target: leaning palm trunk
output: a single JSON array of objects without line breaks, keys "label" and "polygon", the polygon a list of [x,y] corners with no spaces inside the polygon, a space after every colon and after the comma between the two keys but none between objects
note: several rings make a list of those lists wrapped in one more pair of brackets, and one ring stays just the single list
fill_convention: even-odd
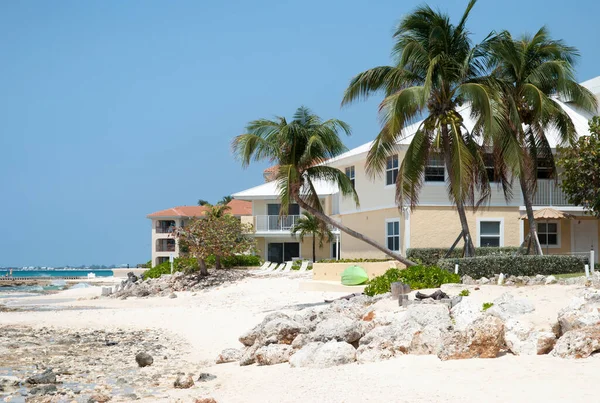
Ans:
[{"label": "leaning palm trunk", "polygon": [[522,171],[520,177],[520,184],[522,192],[524,204],[525,204],[527,217],[529,225],[529,242],[533,242],[534,250],[534,254],[543,255],[542,248],[538,236],[537,231],[537,227],[534,216],[531,198],[531,194],[527,185],[526,180],[524,177],[525,173],[526,172]]},{"label": "leaning palm trunk", "polygon": [[391,250],[386,248],[378,243],[374,240],[347,227],[331,218],[325,214],[309,205],[300,197],[296,195],[294,198],[299,206],[317,217],[321,220],[335,227],[351,236],[360,240],[372,246],[388,255],[407,266],[414,266],[416,263]]},{"label": "leaning palm trunk", "polygon": [[468,225],[465,207],[462,201],[457,201],[456,205],[461,225],[462,233],[463,238],[465,243],[464,250],[464,257],[475,257],[475,250],[474,246]]},{"label": "leaning palm trunk", "polygon": [[312,259],[313,263],[316,262],[316,239],[315,239],[317,235],[313,233],[312,246]]}]

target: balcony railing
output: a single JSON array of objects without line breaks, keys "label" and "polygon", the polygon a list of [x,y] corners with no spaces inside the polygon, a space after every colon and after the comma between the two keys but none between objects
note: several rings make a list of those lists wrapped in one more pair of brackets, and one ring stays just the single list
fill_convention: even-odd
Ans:
[{"label": "balcony railing", "polygon": [[275,231],[273,232],[282,231],[289,231],[295,225],[297,221],[300,216],[298,215],[281,216],[277,215],[262,215],[258,216],[254,216],[254,227],[256,231]]},{"label": "balcony railing", "polygon": [[170,233],[177,227],[173,226],[168,226],[170,227],[156,227],[156,233]]},{"label": "balcony railing", "polygon": [[533,205],[538,206],[571,206],[572,204],[568,202],[567,198],[559,185],[561,183],[554,180],[537,180],[537,190],[533,200]]},{"label": "balcony railing", "polygon": [[174,252],[176,248],[176,246],[173,242],[173,244],[165,244],[159,243],[157,246],[157,252]]}]

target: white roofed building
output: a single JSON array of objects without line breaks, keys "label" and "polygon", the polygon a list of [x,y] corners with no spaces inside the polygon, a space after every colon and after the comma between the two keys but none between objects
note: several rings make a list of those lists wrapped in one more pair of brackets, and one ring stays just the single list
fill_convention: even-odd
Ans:
[{"label": "white roofed building", "polygon": [[[420,194],[419,205],[412,211],[405,209],[400,212],[395,201],[395,183],[401,161],[420,122],[406,128],[404,137],[399,141],[397,154],[389,157],[386,172],[375,178],[368,177],[365,171],[366,155],[372,143],[366,143],[328,161],[328,165],[338,168],[353,180],[360,200],[360,206],[356,206],[353,200],[340,196],[336,187],[324,182],[315,183],[327,214],[349,227],[374,239],[403,254],[410,248],[437,247],[450,247],[461,231],[457,213],[448,199],[446,188],[447,173],[443,163],[432,156],[425,171],[425,182]],[[286,216],[281,215],[276,182],[270,180],[277,167],[271,167],[264,172],[267,183],[233,194],[233,198],[252,202],[252,216],[241,218],[253,224],[260,252],[266,261],[286,261],[295,258],[311,259],[311,240],[305,239],[302,244],[291,235],[290,229],[302,212],[297,205],[290,206]],[[592,247],[597,251],[600,232],[597,220],[585,215],[582,208],[569,204],[559,186],[560,172],[558,180],[549,177],[548,170],[541,166],[538,170],[538,189],[534,199],[534,209],[551,208],[569,213],[574,219],[547,220],[538,222],[538,230],[544,253],[565,253],[589,251]],[[492,184],[492,194],[489,204],[476,212],[468,211],[469,226],[476,246],[519,246],[526,237],[528,225],[521,217],[525,211],[519,187],[515,185],[512,200],[506,201],[501,186]],[[383,254],[362,241],[336,231],[336,239],[318,250],[316,259],[333,258],[385,258]],[[567,104],[560,102],[571,118],[579,136],[589,135],[588,121],[592,116],[577,110]],[[600,99],[600,76],[582,83]],[[459,110],[469,131],[474,126],[468,106]],[[546,134],[553,149],[557,148],[559,137],[551,131]],[[489,164],[490,177],[493,178],[493,164]]]}]

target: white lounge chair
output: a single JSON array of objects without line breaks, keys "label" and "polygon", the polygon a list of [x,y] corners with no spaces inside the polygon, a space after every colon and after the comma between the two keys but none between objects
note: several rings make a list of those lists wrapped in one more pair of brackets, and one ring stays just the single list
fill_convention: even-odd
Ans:
[{"label": "white lounge chair", "polygon": [[281,263],[274,271],[273,269],[274,274],[276,272],[282,272],[285,267],[285,263]]},{"label": "white lounge chair", "polygon": [[270,272],[276,268],[277,267],[277,263],[265,262],[268,263],[268,264],[265,269],[261,270],[253,271],[253,274],[265,274]]},{"label": "white lounge chair", "polygon": [[293,262],[294,261],[289,261],[285,263],[285,266],[283,270],[281,271],[286,272],[290,272],[292,268]]},{"label": "white lounge chair", "polygon": [[299,271],[299,272],[303,272],[307,271],[308,266],[309,262],[310,261],[304,260],[301,265]]},{"label": "white lounge chair", "polygon": [[271,264],[271,262],[267,261],[265,261],[262,266],[257,269],[253,270],[250,271],[254,272],[257,272],[266,270]]}]

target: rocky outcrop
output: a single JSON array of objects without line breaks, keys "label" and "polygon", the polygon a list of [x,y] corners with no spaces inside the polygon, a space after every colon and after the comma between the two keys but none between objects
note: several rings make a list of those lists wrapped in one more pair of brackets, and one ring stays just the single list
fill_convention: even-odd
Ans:
[{"label": "rocky outcrop", "polygon": [[359,324],[357,320],[353,320],[347,317],[341,316],[340,317],[327,319],[319,323],[316,327],[314,332],[310,336],[310,340],[315,341],[326,342],[332,340],[339,341],[343,341],[347,343],[353,343],[357,341],[361,338],[362,334]]},{"label": "rocky outcrop", "polygon": [[285,344],[272,344],[258,348],[255,354],[255,360],[258,365],[273,365],[288,362],[290,357],[293,353],[294,349],[290,346]]},{"label": "rocky outcrop", "polygon": [[598,351],[600,351],[600,325],[596,325],[570,330],[568,331],[557,341],[555,346],[551,353],[554,357],[569,358],[585,358]]},{"label": "rocky outcrop", "polygon": [[465,296],[462,301],[451,309],[451,318],[452,316],[454,330],[463,331],[474,322],[478,319],[483,316],[482,308],[481,304],[475,302],[471,299]]},{"label": "rocky outcrop", "polygon": [[573,298],[569,305],[560,311],[558,316],[559,330],[561,335],[573,330],[600,324],[600,293],[596,291],[586,291],[580,296]]},{"label": "rocky outcrop", "polygon": [[493,306],[486,311],[486,313],[497,317],[505,321],[512,318],[528,313],[533,312],[535,309],[534,305],[527,299],[515,299],[513,295],[509,293],[503,293],[500,297],[493,301]]},{"label": "rocky outcrop", "polygon": [[42,373],[34,375],[28,378],[26,381],[27,384],[34,384],[32,385],[41,384],[54,384],[57,382],[57,378],[55,373],[54,373],[52,369],[47,369]]},{"label": "rocky outcrop", "polygon": [[233,348],[230,348],[223,350],[218,356],[215,362],[218,364],[233,362],[236,362],[240,360],[242,356],[242,351],[238,349]]},{"label": "rocky outcrop", "polygon": [[495,358],[505,345],[504,340],[504,325],[501,319],[497,317],[489,315],[485,315],[476,320],[463,331],[454,331],[447,334],[443,337],[440,349],[438,353],[438,357],[443,360],[475,358]]},{"label": "rocky outcrop", "polygon": [[316,342],[309,343],[293,355],[290,359],[290,366],[295,367],[326,368],[351,363],[356,360],[356,351],[353,346],[345,342],[330,341],[326,343]]},{"label": "rocky outcrop", "polygon": [[552,331],[546,330],[537,330],[528,322],[512,318],[505,322],[505,340],[507,348],[510,352],[516,355],[539,355],[548,354],[553,348],[556,342],[556,336]]}]

